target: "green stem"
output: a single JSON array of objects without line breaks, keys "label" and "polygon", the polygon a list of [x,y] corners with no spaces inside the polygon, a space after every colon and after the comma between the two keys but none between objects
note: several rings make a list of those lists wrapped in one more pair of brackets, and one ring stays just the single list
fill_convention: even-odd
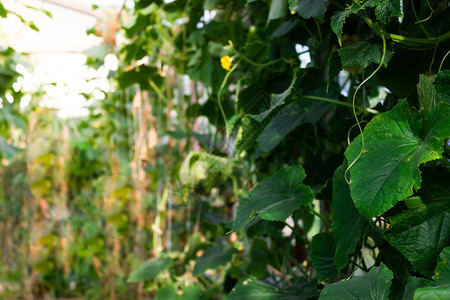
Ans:
[{"label": "green stem", "polygon": [[309,278],[309,277],[306,271],[290,254],[286,254],[285,256],[287,257],[289,261],[295,265],[305,278]]},{"label": "green stem", "polygon": [[416,22],[416,24],[428,21],[433,15],[434,11],[433,10],[433,6],[432,8],[431,4],[429,0],[427,0],[427,3],[431,11],[429,16],[426,18],[422,20]]},{"label": "green stem", "polygon": [[436,38],[427,38],[429,39],[415,38],[407,37],[395,34],[388,33],[384,33],[385,37],[393,39],[396,42],[404,42],[413,44],[417,44],[428,45],[433,46],[442,42],[450,38],[450,32],[448,32]]},{"label": "green stem", "polygon": [[229,40],[229,45],[231,48],[233,50],[239,55],[240,59],[238,62],[239,63],[242,59],[252,65],[258,67],[263,68],[269,66],[278,62],[282,60],[282,58],[277,59],[266,63],[258,63],[253,61],[247,57],[242,53],[237,50],[234,46],[234,44],[230,41]]},{"label": "green stem", "polygon": [[308,209],[316,216],[320,219],[330,228],[332,227],[332,224],[327,220],[320,214],[316,211],[310,206],[307,206]]},{"label": "green stem", "polygon": [[[427,37],[428,38],[432,38],[428,31],[425,28],[422,23],[423,22],[427,20],[432,16],[433,12],[432,7],[431,10],[431,14],[427,19],[423,20],[419,20],[419,18],[415,9],[414,2],[414,0],[411,0],[411,5],[414,15],[416,19],[416,20],[415,24],[419,24],[420,27],[423,32]],[[429,5],[429,0],[428,3]]]},{"label": "green stem", "polygon": [[[349,103],[336,100],[328,98],[321,97],[308,95],[301,95],[298,97],[306,99],[317,100],[331,103],[335,104],[352,108],[354,107],[353,105]],[[359,106],[355,106],[360,110],[365,111],[372,114],[379,114],[380,112],[376,110],[368,108],[366,108]]]},{"label": "green stem", "polygon": [[234,109],[236,115],[238,115],[239,114],[238,109],[239,98],[241,86],[244,79],[242,77],[238,79],[236,86],[235,100]]},{"label": "green stem", "polygon": [[438,70],[438,74],[440,72],[444,62],[447,57],[450,53],[450,51],[448,51],[442,60],[440,64],[440,66]]},{"label": "green stem", "polygon": [[424,46],[433,47],[438,44],[450,38],[450,32],[446,32],[446,33],[436,38],[426,38],[428,39],[407,37],[395,34],[388,33],[377,27],[375,23],[373,23],[366,15],[362,15],[363,18],[371,29],[378,35],[381,37],[392,39],[393,41],[401,44],[405,44],[412,47],[419,49],[421,49],[413,46]]},{"label": "green stem", "polygon": [[243,54],[239,54],[243,60],[244,60],[250,64],[257,67],[263,68],[269,66],[278,62],[282,59],[281,58],[265,63],[258,63],[251,60],[244,55]]},{"label": "green stem", "polygon": [[149,81],[150,86],[155,90],[155,91],[161,99],[162,100],[166,103],[168,102],[167,98],[164,95],[161,90],[151,78]]},{"label": "green stem", "polygon": [[432,66],[434,62],[436,54],[437,48],[438,47],[435,47],[433,53],[432,59],[430,63],[429,70],[430,75],[432,72]]},{"label": "green stem", "polygon": [[223,80],[218,92],[218,97],[217,99],[219,108],[221,112],[221,114],[223,118],[226,130],[226,143],[224,148],[225,150],[228,145],[230,132],[229,133],[229,128],[227,120],[222,104],[222,94],[226,84],[232,72],[236,69],[239,64],[241,60],[242,59],[238,60],[236,64],[232,66],[232,68],[228,71]]},{"label": "green stem", "polygon": [[239,191],[236,177],[234,176],[232,176],[233,193],[234,193],[235,200],[237,200],[239,196]]}]

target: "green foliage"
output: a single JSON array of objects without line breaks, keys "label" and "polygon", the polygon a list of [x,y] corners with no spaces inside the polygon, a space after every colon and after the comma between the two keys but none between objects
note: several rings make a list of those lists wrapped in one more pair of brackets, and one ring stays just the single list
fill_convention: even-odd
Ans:
[{"label": "green foliage", "polygon": [[326,2],[322,0],[308,0],[304,1],[300,0],[289,0],[289,7],[292,11],[296,11],[302,17],[307,19],[312,17],[317,18],[321,18],[324,16],[326,9]]},{"label": "green foliage", "polygon": [[184,289],[182,294],[178,294],[177,291],[173,285],[168,285],[159,289],[155,298],[153,299],[158,300],[179,300],[183,299],[192,300],[197,300],[206,299],[203,292],[197,287],[195,286],[189,286]]},{"label": "green foliage", "polygon": [[[449,60],[445,60],[450,30],[443,1],[430,1],[433,13],[423,1],[412,10],[411,1],[388,0],[348,1],[299,0],[279,1],[162,1],[136,0],[133,9],[124,9],[117,22],[128,42],[122,46],[105,46],[101,55],[91,50],[91,62],[102,63],[105,49],[119,57],[119,68],[110,80],[116,90],[92,105],[89,117],[62,121],[49,110],[31,107],[24,118],[17,102],[9,103],[6,94],[21,99],[11,86],[19,75],[15,70],[17,56],[13,49],[0,50],[0,95],[3,105],[0,117],[1,186],[0,190],[1,252],[0,284],[11,281],[28,288],[31,276],[35,279],[27,291],[9,291],[5,298],[32,298],[83,297],[91,299],[258,299],[448,299],[449,221]],[[0,17],[11,13],[0,6]],[[309,47],[300,55],[300,45]]]},{"label": "green foliage", "polygon": [[219,266],[226,263],[231,261],[232,257],[232,254],[236,252],[235,248],[228,249],[223,245],[219,244],[207,249],[202,256],[196,259],[195,266],[193,270],[193,275],[196,276],[202,274],[209,269],[215,269]]},{"label": "green foliage", "polygon": [[333,192],[332,196],[333,206],[333,231],[332,231],[336,246],[334,261],[338,269],[343,269],[348,263],[348,256],[356,251],[356,245],[359,241],[362,233],[367,223],[366,219],[358,211],[353,203],[350,193],[350,189],[345,180],[345,166],[340,166],[335,170],[333,181]]},{"label": "green foliage", "polygon": [[251,192],[247,201],[239,207],[232,229],[237,230],[245,226],[249,220],[257,214],[262,218],[271,221],[284,221],[297,209],[302,205],[310,205],[313,199],[313,194],[310,188],[304,185],[303,181],[306,176],[305,172],[301,166],[291,166],[283,169],[276,173],[272,176],[261,181]]},{"label": "green foliage", "polygon": [[447,103],[450,103],[450,91],[449,93],[450,87],[450,70],[443,70],[437,74],[437,76],[434,81],[433,84],[436,90],[436,92],[440,100]]},{"label": "green foliage", "polygon": [[7,16],[8,11],[5,9],[4,5],[0,3],[0,17],[2,18],[6,18]]},{"label": "green foliage", "polygon": [[445,247],[442,251],[439,257],[438,263],[435,270],[435,275],[433,276],[433,280],[439,285],[445,285],[450,284],[450,247]]},{"label": "green foliage", "polygon": [[355,13],[363,9],[357,2],[358,1],[354,1],[350,6],[347,6],[345,10],[338,12],[335,13],[331,19],[331,20],[330,24],[333,31],[336,35],[338,39],[340,45],[342,45],[342,37],[343,27],[346,20],[350,15]]},{"label": "green foliage", "polygon": [[11,159],[13,158],[19,153],[20,149],[14,146],[7,143],[5,139],[1,136],[0,137],[0,154],[7,159]]},{"label": "green foliage", "polygon": [[350,170],[351,180],[350,188],[354,203],[363,216],[374,217],[385,212],[398,202],[412,195],[414,191],[421,187],[421,178],[419,167],[422,163],[443,157],[442,156],[444,140],[450,135],[450,129],[448,120],[449,106],[445,104],[440,105],[427,113],[423,119],[415,108],[409,106],[405,100],[401,100],[392,110],[377,116],[364,129],[365,140],[363,154],[360,159],[356,159],[361,150],[362,135],[355,139],[350,145],[345,155],[350,162],[357,161]]},{"label": "green foliage", "polygon": [[393,277],[393,273],[384,264],[379,267],[374,267],[367,273],[360,276],[355,276],[347,281],[343,281],[326,286],[321,293],[319,299],[350,299],[348,298],[357,299],[388,299],[389,290]]},{"label": "green foliage", "polygon": [[421,74],[419,80],[419,82],[417,88],[418,91],[421,108],[420,110],[424,112],[428,112],[430,110],[436,105],[437,101],[435,94],[436,94],[435,88],[433,87],[433,83],[436,77],[436,75],[427,76],[423,74]]},{"label": "green foliage", "polygon": [[382,24],[386,24],[394,17],[402,17],[401,0],[370,0],[363,3],[367,7],[375,7],[375,13],[376,17]]},{"label": "green foliage", "polygon": [[268,109],[256,115],[252,115],[251,117],[257,121],[261,122],[278,107],[284,104],[285,100],[291,93],[295,83],[297,79],[297,75],[294,72],[294,76],[290,85],[289,86],[283,93],[279,94],[275,94],[271,96],[269,105]]},{"label": "green foliage", "polygon": [[145,262],[137,269],[131,272],[128,278],[127,282],[131,283],[136,282],[147,280],[151,280],[155,278],[158,274],[167,269],[173,262],[171,258],[167,257],[159,256],[159,257],[151,259]]},{"label": "green foliage", "polygon": [[[357,65],[366,68],[371,62],[379,64],[381,62],[382,54],[383,49],[379,42],[371,40],[361,42],[336,50],[341,58],[341,65],[344,67]],[[386,66],[393,54],[393,50],[387,50],[385,56],[383,63]]]},{"label": "green foliage", "polygon": [[287,105],[269,122],[267,126],[262,129],[256,139],[257,147],[264,153],[271,151],[293,130],[297,127],[303,124],[310,123],[314,124],[327,112],[328,105],[323,103],[319,103],[306,99],[303,99],[294,101]]},{"label": "green foliage", "polygon": [[320,233],[314,236],[312,240],[311,247],[311,259],[313,263],[317,273],[317,280],[321,281],[325,279],[337,277],[338,273],[334,261],[334,254],[336,250],[336,246],[331,233],[327,232],[328,233]]},{"label": "green foliage", "polygon": [[428,203],[391,217],[389,219],[392,225],[391,229],[386,234],[387,241],[403,254],[422,274],[430,277],[433,273],[437,257],[440,252],[450,241],[449,223],[450,211],[449,213],[450,205],[449,198],[444,198]]},{"label": "green foliage", "polygon": [[306,282],[302,282],[294,284],[289,287],[285,289],[281,289],[269,284],[259,281],[255,278],[250,277],[250,278],[237,285],[233,290],[226,298],[227,300],[234,299],[262,299],[260,298],[269,299],[281,299],[285,300],[298,299],[309,299],[315,297],[317,293],[315,289],[313,284]]},{"label": "green foliage", "polygon": [[405,292],[402,299],[407,300],[412,300],[415,292],[418,288],[423,287],[431,286],[432,282],[429,280],[422,278],[414,277],[410,277],[409,279],[408,277],[408,282],[405,288]]},{"label": "green foliage", "polygon": [[418,288],[416,291],[414,295],[414,299],[421,300],[441,300],[448,299],[450,296],[450,285],[446,285],[448,286],[429,287],[425,288]]}]

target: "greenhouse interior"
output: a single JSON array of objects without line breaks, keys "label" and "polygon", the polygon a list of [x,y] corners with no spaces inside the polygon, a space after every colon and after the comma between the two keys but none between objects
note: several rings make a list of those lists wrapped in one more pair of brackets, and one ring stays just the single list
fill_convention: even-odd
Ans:
[{"label": "greenhouse interior", "polygon": [[227,299],[273,300],[332,299],[450,299],[450,0],[0,0],[0,299],[188,300]]}]

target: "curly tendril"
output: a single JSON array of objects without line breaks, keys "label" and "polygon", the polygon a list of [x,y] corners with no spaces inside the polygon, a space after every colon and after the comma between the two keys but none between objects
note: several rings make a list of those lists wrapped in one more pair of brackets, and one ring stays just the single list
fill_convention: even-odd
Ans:
[{"label": "curly tendril", "polygon": [[361,149],[358,155],[354,161],[347,167],[344,177],[347,183],[350,184],[350,182],[347,177],[347,174],[351,167],[358,161],[361,156],[365,152],[365,142],[362,128],[356,112],[356,106],[355,104],[356,96],[360,88],[377,73],[383,64],[384,62],[386,51],[386,39],[384,35],[382,33],[381,37],[383,41],[383,48],[382,57],[380,62],[377,68],[363,81],[359,84],[355,91],[353,95],[352,104],[353,114],[360,132],[361,138]]}]

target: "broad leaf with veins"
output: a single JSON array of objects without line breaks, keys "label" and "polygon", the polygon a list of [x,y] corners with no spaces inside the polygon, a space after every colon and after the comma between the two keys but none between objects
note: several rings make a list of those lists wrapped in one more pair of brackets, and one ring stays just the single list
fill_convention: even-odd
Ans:
[{"label": "broad leaf with veins", "polygon": [[[364,129],[365,148],[363,153],[350,170],[351,179],[350,188],[354,203],[363,216],[370,218],[385,212],[397,203],[412,195],[414,190],[420,189],[421,184],[421,175],[418,168],[422,163],[442,157],[443,145],[446,138],[450,136],[450,119],[448,118],[450,111],[449,105],[442,103],[436,108],[428,112],[423,120],[415,108],[409,106],[405,100],[401,100],[391,111],[376,116]],[[354,162],[361,150],[361,134],[350,145],[345,154],[349,162]]]},{"label": "broad leaf with veins", "polygon": [[342,281],[325,286],[320,295],[319,300],[338,299],[358,299],[362,300],[371,299],[378,299],[376,300],[388,299],[389,291],[393,277],[393,272],[383,264],[379,267],[372,267],[369,272],[360,276],[355,276],[347,281]]},{"label": "broad leaf with veins", "polygon": [[302,205],[309,205],[313,200],[313,193],[310,187],[303,184],[306,175],[302,166],[293,166],[282,169],[272,176],[261,181],[251,192],[248,201],[242,204],[238,209],[237,215],[233,225],[232,230],[237,230],[245,226],[251,217],[257,214],[264,219],[274,221],[284,221],[297,209]]}]

